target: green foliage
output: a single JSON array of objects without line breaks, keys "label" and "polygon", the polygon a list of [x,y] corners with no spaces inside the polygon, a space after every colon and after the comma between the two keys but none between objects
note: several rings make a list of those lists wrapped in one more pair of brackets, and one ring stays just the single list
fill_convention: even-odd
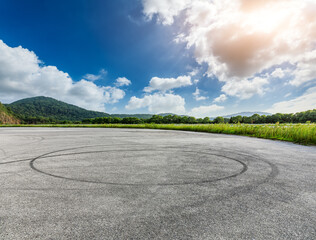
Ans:
[{"label": "green foliage", "polygon": [[168,115],[164,116],[158,115],[152,115],[152,117],[148,119],[141,119],[134,117],[128,117],[122,118],[114,117],[103,117],[91,119],[84,119],[81,123],[88,124],[109,124],[113,123],[132,124],[150,123],[161,124],[174,124],[172,123],[181,124],[179,123],[186,124],[195,124],[202,123],[206,124],[211,123],[210,119],[207,117],[203,119],[202,118],[196,119],[193,117],[182,116],[174,115]]},{"label": "green foliage", "polygon": [[249,123],[260,124],[271,123],[273,124],[278,122],[281,123],[304,123],[308,121],[312,122],[316,122],[316,109],[312,110],[306,111],[305,112],[301,112],[293,114],[292,113],[288,114],[277,113],[272,115],[267,115],[269,116],[263,115],[255,114],[250,117],[240,116],[236,116],[232,117],[229,119],[229,123],[236,123],[240,122],[241,123]]},{"label": "green foliage", "polygon": [[13,114],[10,108],[8,108],[5,106],[0,102],[0,124],[16,124],[20,123],[19,119]]},{"label": "green foliage", "polygon": [[193,131],[199,132],[220,133],[240,135],[262,138],[280,140],[293,142],[307,145],[310,144],[316,145],[316,124],[287,124],[263,125],[241,124],[185,124],[149,124],[127,125],[115,125],[112,124],[108,125],[104,125],[101,127],[117,127],[142,128],[161,129]]},{"label": "green foliage", "polygon": [[283,114],[279,113],[272,115],[267,116],[263,115],[255,114],[249,117],[245,116],[234,116],[229,119],[221,117],[216,117],[212,122],[208,117],[202,118],[197,119],[193,117],[173,115],[164,115],[166,116],[158,115],[154,115],[147,119],[140,119],[136,117],[115,118],[111,117],[107,117],[91,119],[87,119],[83,120],[83,123],[92,124],[108,124],[112,123],[133,124],[147,123],[162,124],[198,124],[221,123],[231,123],[235,124],[239,123],[252,124],[279,123],[304,123],[308,121],[311,122],[316,122],[316,109],[311,111],[302,112],[294,114]]},{"label": "green foliage", "polygon": [[67,121],[73,122],[74,121],[80,121],[86,118],[92,118],[109,116],[110,115],[102,112],[89,111],[79,107],[56,100],[52,98],[44,97],[35,97],[31,98],[23,99],[7,105],[24,123],[59,123]]},{"label": "green foliage", "polygon": [[221,123],[242,123],[249,124],[284,123],[297,123],[316,122],[316,109],[292,114],[283,114],[279,113],[267,116],[265,115],[254,114],[250,117],[238,115],[229,118],[217,117],[212,121],[207,117],[195,119],[197,118],[186,116],[180,116],[166,113],[157,115],[145,114],[116,114],[110,115],[106,113],[91,111],[47,97],[36,97],[34,98],[23,99],[13,103],[6,105],[6,109],[2,104],[2,111],[9,115],[17,117],[22,120],[22,123],[29,124],[41,124],[50,123],[54,124],[59,123],[75,123],[96,124],[139,124],[143,123],[166,124],[198,124]]},{"label": "green foliage", "polygon": [[224,123],[225,122],[224,118],[219,116],[220,117],[217,117],[214,119],[214,123]]},{"label": "green foliage", "polygon": [[229,121],[229,123],[239,123],[237,122],[242,123],[240,122],[248,121],[247,117],[243,117],[239,115],[237,116],[231,117]]}]

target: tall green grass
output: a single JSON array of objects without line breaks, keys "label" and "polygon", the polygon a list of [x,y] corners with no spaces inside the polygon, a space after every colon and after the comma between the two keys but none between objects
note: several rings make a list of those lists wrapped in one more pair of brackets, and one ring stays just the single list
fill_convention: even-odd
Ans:
[{"label": "tall green grass", "polygon": [[45,125],[0,125],[3,127],[78,127],[101,128],[133,128],[154,129],[177,130],[201,132],[241,135],[261,138],[272,139],[293,142],[306,145],[316,145],[316,124],[274,124],[276,125],[268,124],[263,125],[241,124],[59,124],[51,125],[47,124]]}]

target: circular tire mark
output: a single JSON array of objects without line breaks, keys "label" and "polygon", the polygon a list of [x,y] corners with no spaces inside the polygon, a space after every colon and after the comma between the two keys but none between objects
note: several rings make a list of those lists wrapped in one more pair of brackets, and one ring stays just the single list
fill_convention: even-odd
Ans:
[{"label": "circular tire mark", "polygon": [[[221,154],[217,154],[206,152],[198,152],[212,156],[221,157],[228,160],[236,162],[242,166],[241,170],[232,174],[225,176],[217,178],[209,179],[204,179],[196,181],[170,182],[172,183],[122,183],[106,181],[99,181],[89,180],[78,178],[67,177],[55,174],[50,173],[42,170],[34,166],[35,162],[40,159],[61,156],[74,155],[91,153],[97,153],[121,151],[123,150],[113,150],[91,151],[85,152],[60,154],[49,156],[51,154],[68,151],[69,150],[75,150],[80,148],[72,148],[70,149],[65,149],[52,152],[41,155],[31,160],[29,164],[32,169],[42,174],[53,177],[61,179],[79,182],[87,183],[104,184],[110,185],[131,186],[173,186],[195,184],[211,183],[236,177],[246,172],[248,167],[245,163],[240,160],[222,155]],[[130,149],[127,151],[140,151],[144,149]],[[184,151],[190,153],[198,153],[195,151]],[[157,151],[157,149],[146,149],[144,150],[148,150]],[[86,146],[89,147],[96,147],[94,146]],[[86,147],[79,147],[84,148]],[[96,145],[99,146],[101,145]]]}]

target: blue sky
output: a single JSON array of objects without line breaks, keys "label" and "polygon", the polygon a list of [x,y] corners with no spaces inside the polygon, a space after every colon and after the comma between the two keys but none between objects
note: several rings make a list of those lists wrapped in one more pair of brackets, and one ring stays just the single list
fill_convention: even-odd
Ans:
[{"label": "blue sky", "polygon": [[[39,0],[0,0],[0,102],[8,103],[26,97],[42,95],[48,96],[89,109],[103,111],[110,113],[150,113],[169,112],[192,115],[198,117],[222,115],[244,111],[293,112],[316,108],[316,68],[316,41],[316,1],[299,1],[259,1],[255,4],[245,0],[223,1],[193,0],[118,0],[114,1],[94,0],[43,1]],[[290,32],[295,32],[300,38],[293,36]],[[239,21],[239,25],[233,24]]]}]

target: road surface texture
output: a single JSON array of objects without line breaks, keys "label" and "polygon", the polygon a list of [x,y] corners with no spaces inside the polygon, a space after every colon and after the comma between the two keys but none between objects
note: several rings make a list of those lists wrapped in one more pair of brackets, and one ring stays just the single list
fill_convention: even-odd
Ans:
[{"label": "road surface texture", "polygon": [[296,145],[291,143],[237,136],[177,131],[129,129],[58,128],[0,128],[0,239],[174,239],[316,239],[316,147]]}]

